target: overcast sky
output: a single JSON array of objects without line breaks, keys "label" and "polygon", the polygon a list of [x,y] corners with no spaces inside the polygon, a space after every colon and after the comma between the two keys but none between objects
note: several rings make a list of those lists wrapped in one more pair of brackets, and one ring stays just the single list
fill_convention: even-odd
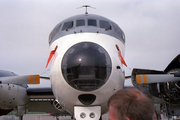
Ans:
[{"label": "overcast sky", "polygon": [[[49,49],[48,38],[51,31],[59,22],[71,16],[85,13],[85,8],[77,9],[79,7],[86,4],[96,8],[97,9],[88,9],[89,14],[97,14],[108,18],[116,22],[125,33],[126,39],[125,60],[129,68],[140,68],[149,69],[164,70],[174,57],[180,54],[180,0],[0,0],[0,69],[12,71],[20,75],[31,74],[38,74],[48,76],[50,65],[47,69],[45,67],[49,54]],[[126,75],[131,75],[131,70],[126,68]]]}]

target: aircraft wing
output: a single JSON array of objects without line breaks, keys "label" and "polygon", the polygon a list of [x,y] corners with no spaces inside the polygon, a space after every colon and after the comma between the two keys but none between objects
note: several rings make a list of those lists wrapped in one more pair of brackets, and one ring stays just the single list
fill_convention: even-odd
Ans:
[{"label": "aircraft wing", "polygon": [[55,113],[59,115],[68,115],[68,114],[65,110],[61,111],[58,110],[60,109],[55,109],[61,106],[55,100],[51,87],[41,88],[29,88],[27,84],[39,84],[40,82],[40,78],[47,79],[49,79],[49,77],[41,77],[38,75],[27,75],[19,76],[16,74],[12,72],[8,71],[0,70],[0,92],[0,116],[2,115],[6,115],[10,112],[14,110],[16,111],[16,115],[18,116],[22,116],[23,115],[27,112],[38,112]]}]

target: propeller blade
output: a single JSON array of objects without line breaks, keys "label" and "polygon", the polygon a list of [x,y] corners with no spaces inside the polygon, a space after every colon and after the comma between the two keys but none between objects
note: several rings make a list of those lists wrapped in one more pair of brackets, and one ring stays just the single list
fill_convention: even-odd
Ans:
[{"label": "propeller blade", "polygon": [[4,77],[0,77],[0,84],[40,84],[40,76],[38,75],[27,75],[23,76],[18,76]]},{"label": "propeller blade", "polygon": [[131,76],[125,76],[125,79],[127,79],[131,78]]},{"label": "propeller blade", "polygon": [[164,74],[144,74],[142,75],[136,75],[136,81],[139,85],[140,84],[146,83],[144,84],[149,83],[156,83],[165,82],[180,81],[180,77],[175,77],[174,75]]},{"label": "propeller blade", "polygon": [[48,80],[50,80],[50,77],[48,77],[40,76],[40,78]]}]

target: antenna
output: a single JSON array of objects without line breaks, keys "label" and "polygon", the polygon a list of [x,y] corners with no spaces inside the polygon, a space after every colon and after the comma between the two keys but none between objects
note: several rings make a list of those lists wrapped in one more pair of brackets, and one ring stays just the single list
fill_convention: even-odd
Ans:
[{"label": "antenna", "polygon": [[97,9],[88,5],[84,5],[84,6],[77,8],[77,9],[85,7],[86,9],[85,15],[86,14],[88,14],[87,10],[88,6],[90,8]]}]

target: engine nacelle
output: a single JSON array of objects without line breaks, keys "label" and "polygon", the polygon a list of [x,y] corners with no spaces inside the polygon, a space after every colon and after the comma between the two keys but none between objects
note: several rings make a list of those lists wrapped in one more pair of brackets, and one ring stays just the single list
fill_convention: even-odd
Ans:
[{"label": "engine nacelle", "polygon": [[[163,94],[162,98],[163,97],[165,101],[171,104],[179,104],[180,102],[180,81],[171,81],[173,82],[169,82],[161,83],[161,84],[160,88],[161,92]],[[174,76],[179,77],[180,69],[173,69],[168,72],[170,74],[174,74]]]},{"label": "engine nacelle", "polygon": [[0,84],[0,108],[3,109],[13,109],[18,106],[22,106],[28,103],[29,101],[29,97],[27,95],[26,91],[27,85],[23,85],[9,84]]},{"label": "engine nacelle", "polygon": [[150,94],[154,96],[155,97],[159,97],[160,95],[160,84],[158,83],[144,84],[138,84],[136,80],[136,75],[141,74],[164,74],[164,72],[162,71],[151,70],[143,69],[133,69],[131,78],[132,80],[132,84],[146,94]]},{"label": "engine nacelle", "polygon": [[161,75],[166,74],[172,74],[176,77],[179,78],[180,69],[173,69],[167,72],[151,70],[139,69],[134,69],[132,73],[132,81],[133,85],[142,91],[146,94],[151,95],[153,97],[157,97],[164,100],[164,102],[171,104],[179,104],[180,102],[180,82],[178,81],[163,82],[140,84],[137,83],[136,79],[136,75],[143,74],[147,74],[145,75],[152,74],[154,75],[157,74]]}]

